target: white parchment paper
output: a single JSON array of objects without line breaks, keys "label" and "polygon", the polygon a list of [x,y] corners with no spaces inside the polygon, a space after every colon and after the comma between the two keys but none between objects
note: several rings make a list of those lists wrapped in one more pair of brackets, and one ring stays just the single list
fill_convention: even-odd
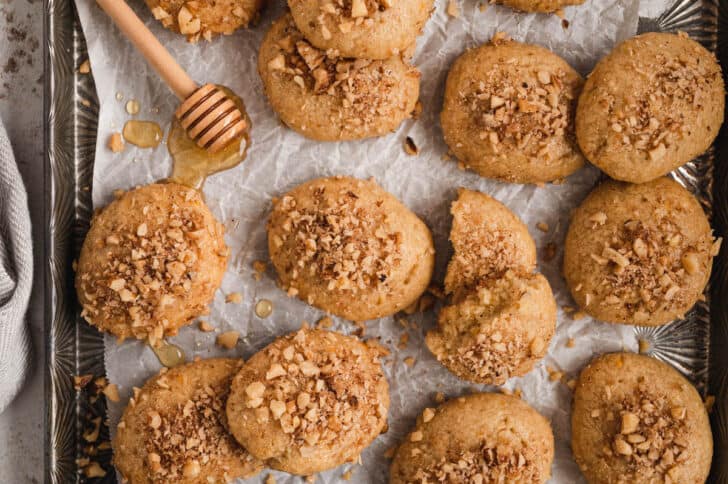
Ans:
[{"label": "white parchment paper", "polygon": [[[587,0],[584,5],[565,9],[568,28],[554,15],[521,14],[495,5],[481,11],[477,0],[458,0],[461,14],[457,19],[446,15],[446,1],[437,0],[436,9],[419,41],[414,63],[422,70],[421,99],[424,109],[420,119],[406,121],[396,133],[377,139],[357,142],[321,143],[308,140],[282,126],[267,104],[256,69],[257,50],[268,27],[285,10],[282,0],[267,7],[258,26],[209,43],[187,44],[183,37],[164,30],[151,16],[141,0],[130,0],[132,7],[198,82],[207,81],[227,85],[243,98],[253,123],[252,146],[247,160],[233,170],[209,178],[203,190],[214,214],[225,223],[231,254],[228,270],[206,320],[218,328],[216,333],[202,333],[193,324],[171,340],[185,349],[188,358],[219,356],[248,357],[278,336],[298,328],[304,320],[314,323],[325,314],[296,299],[289,299],[275,284],[275,274],[270,269],[260,281],[255,280],[252,262],[267,259],[265,224],[272,198],[311,178],[338,174],[373,178],[418,214],[432,228],[437,252],[435,283],[441,283],[451,250],[447,239],[451,221],[448,208],[460,186],[483,191],[505,203],[527,223],[539,249],[552,242],[559,248],[555,259],[540,262],[540,271],[548,278],[560,306],[573,305],[560,273],[561,249],[570,211],[584,198],[599,176],[595,168],[585,168],[560,185],[535,186],[497,183],[458,169],[456,162],[442,159],[447,150],[442,138],[438,117],[447,70],[455,58],[467,48],[485,42],[497,31],[505,31],[515,39],[542,45],[562,56],[584,75],[617,42],[636,34],[639,4],[636,0]],[[172,164],[164,143],[154,150],[137,149],[130,145],[119,155],[106,149],[107,138],[131,118],[123,107],[129,99],[138,99],[142,108],[136,119],[158,121],[166,130],[178,101],[92,0],[77,0],[101,106],[93,183],[93,203],[98,208],[109,202],[115,189],[150,183],[169,175]],[[390,317],[367,322],[365,338],[378,337],[391,351],[384,364],[391,391],[389,430],[362,453],[362,465],[348,465],[320,474],[317,482],[337,482],[345,471],[353,469],[352,483],[386,483],[389,463],[383,454],[407,433],[424,407],[433,406],[436,391],[452,396],[476,390],[494,390],[460,381],[439,365],[423,344],[423,334],[435,324],[435,312],[409,317],[407,328]],[[557,331],[546,358],[525,377],[511,379],[505,387],[522,391],[523,398],[551,421],[557,443],[552,482],[571,483],[582,480],[569,448],[571,392],[564,383],[550,381],[547,367],[563,371],[572,379],[594,354],[637,347],[631,328],[595,322],[587,318],[574,322],[560,309]],[[140,386],[161,367],[152,352],[138,341],[117,345],[112,337],[106,337],[106,367],[109,380],[119,385],[123,402],[109,405],[112,432],[133,386]],[[223,350],[214,346],[217,332],[239,330],[243,336],[236,350]],[[254,304],[263,297],[273,301],[274,313],[263,321],[254,314]],[[406,136],[411,136],[421,151],[417,157],[407,156],[401,147]],[[347,333],[357,329],[352,324],[335,318],[334,329]],[[226,293],[242,292],[243,304],[225,304]],[[300,482],[300,478],[274,472],[278,482]],[[405,350],[397,347],[404,331],[410,334]],[[549,225],[547,234],[535,228],[539,221]],[[411,368],[403,362],[409,356],[416,360]],[[262,482],[267,472],[249,482]],[[575,347],[567,348],[569,338],[575,339]]]}]

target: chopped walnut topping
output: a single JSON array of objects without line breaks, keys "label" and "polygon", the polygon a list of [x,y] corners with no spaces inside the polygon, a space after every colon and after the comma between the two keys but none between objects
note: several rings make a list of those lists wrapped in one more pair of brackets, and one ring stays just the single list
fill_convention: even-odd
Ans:
[{"label": "chopped walnut topping", "polygon": [[331,19],[339,25],[339,29],[343,25],[348,25],[343,29],[350,29],[352,24],[360,25],[365,22],[370,23],[377,12],[382,12],[391,6],[391,0],[323,0],[320,5],[321,13],[317,19],[322,29],[325,28],[325,23],[327,19]]},{"label": "chopped walnut topping", "polygon": [[[319,445],[330,445],[341,440],[346,441],[354,434],[361,435],[379,431],[385,423],[387,410],[379,400],[379,382],[385,380],[382,372],[371,374],[371,363],[379,365],[377,353],[360,344],[354,346],[342,345],[336,334],[318,330],[302,329],[269,347],[266,351],[271,363],[264,380],[250,383],[245,390],[245,405],[255,410],[256,419],[261,423],[273,420],[278,423],[294,444],[302,447],[302,453],[308,448]],[[314,331],[330,341],[330,350],[322,351],[307,344],[307,339]]]},{"label": "chopped walnut topping", "polygon": [[602,252],[598,254],[591,254],[591,258],[605,268],[606,275],[602,287],[602,298],[599,304],[610,305],[623,304],[634,316],[637,322],[655,310],[683,307],[685,298],[686,278],[703,270],[698,255],[702,248],[689,245],[673,222],[666,216],[657,213],[649,225],[637,220],[630,220],[623,224],[611,239],[605,240]]},{"label": "chopped walnut topping", "polygon": [[231,349],[235,347],[239,339],[240,335],[238,331],[229,331],[220,334],[216,339],[216,343],[226,349]]},{"label": "chopped walnut topping", "polygon": [[689,126],[684,123],[685,106],[694,107],[712,101],[699,96],[701,92],[711,92],[710,87],[715,81],[716,76],[720,76],[720,71],[707,63],[697,62],[690,54],[676,58],[668,53],[661,54],[655,59],[656,71],[644,76],[641,82],[648,84],[645,90],[650,95],[645,99],[632,99],[629,103],[621,105],[615,110],[610,105],[609,120],[613,136],[617,143],[644,152],[649,160],[656,161],[662,159],[673,146],[689,134]]},{"label": "chopped walnut topping", "polygon": [[413,484],[440,483],[471,483],[486,484],[508,482],[539,482],[546,477],[539,474],[538,468],[530,464],[537,459],[532,450],[517,443],[502,442],[490,443],[484,441],[480,447],[465,451],[453,451],[447,458],[443,458],[438,462],[429,465],[417,471]]},{"label": "chopped walnut topping", "polygon": [[147,415],[147,423],[149,427],[148,437],[145,442],[146,462],[150,472],[150,478],[155,482],[168,482],[200,476],[202,466],[215,465],[223,459],[235,458],[243,461],[251,459],[246,451],[236,443],[227,430],[224,422],[225,404],[228,389],[223,386],[216,388],[206,386],[196,390],[190,399],[183,404],[179,404],[167,413],[152,411]]},{"label": "chopped walnut topping", "polygon": [[[495,154],[513,147],[542,162],[561,156],[554,147],[554,138],[566,139],[569,144],[576,146],[574,131],[574,113],[579,80],[575,79],[563,70],[549,72],[539,69],[532,72],[533,82],[525,82],[518,66],[514,68],[505,64],[492,65],[481,79],[472,79],[469,86],[460,91],[460,101],[470,113],[472,121],[479,131],[479,139],[488,143]],[[494,44],[505,42],[493,39]]]},{"label": "chopped walnut topping", "polygon": [[629,474],[624,477],[629,481],[639,475],[640,480],[663,480],[674,465],[681,462],[689,456],[686,450],[691,436],[685,420],[687,412],[685,407],[669,405],[667,396],[657,394],[648,382],[641,382],[637,391],[615,402],[610,392],[605,390],[604,408],[591,410],[591,418],[604,420],[604,426],[612,429],[610,445],[600,451],[608,456],[626,460],[630,465],[627,467]]},{"label": "chopped walnut topping", "polygon": [[290,259],[298,263],[290,272],[291,280],[289,290],[295,289],[297,279],[314,278],[317,285],[322,280],[326,282],[328,290],[349,291],[355,293],[361,290],[386,286],[393,269],[401,263],[402,233],[387,230],[387,214],[372,210],[359,203],[357,194],[352,191],[342,189],[339,193],[326,193],[324,188],[316,187],[313,194],[314,208],[301,208],[292,196],[285,195],[275,207],[276,217],[283,217],[282,227],[285,232],[284,239],[279,240],[280,249],[291,253]]},{"label": "chopped walnut topping", "polygon": [[301,89],[319,96],[332,96],[340,105],[343,119],[331,120],[343,124],[345,130],[360,130],[369,126],[401,106],[398,94],[399,80],[386,61],[376,60],[343,58],[339,56],[338,51],[331,49],[323,51],[312,46],[295,27],[291,19],[285,31],[287,35],[277,42],[281,52],[268,63],[268,67],[272,74],[293,80]]}]

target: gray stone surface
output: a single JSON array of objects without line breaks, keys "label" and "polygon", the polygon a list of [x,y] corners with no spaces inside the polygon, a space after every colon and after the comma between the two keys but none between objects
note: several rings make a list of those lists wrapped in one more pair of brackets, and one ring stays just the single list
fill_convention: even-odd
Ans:
[{"label": "gray stone surface", "polygon": [[42,267],[44,217],[43,212],[43,105],[42,0],[0,0],[0,114],[8,131],[29,196],[33,230],[35,258],[35,283],[27,321],[32,327],[34,350],[34,368],[22,392],[5,412],[0,415],[0,482],[12,484],[43,482],[43,420],[46,409],[43,397],[44,361]]}]

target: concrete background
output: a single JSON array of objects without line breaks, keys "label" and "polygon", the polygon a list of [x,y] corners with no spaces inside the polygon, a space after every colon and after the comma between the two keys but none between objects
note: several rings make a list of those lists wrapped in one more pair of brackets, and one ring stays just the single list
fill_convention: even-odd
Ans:
[{"label": "concrete background", "polygon": [[0,482],[11,484],[43,482],[43,419],[46,408],[43,397],[44,362],[42,273],[43,233],[43,56],[42,52],[43,38],[42,0],[0,0],[0,115],[8,132],[29,196],[33,231],[35,258],[35,282],[27,323],[32,326],[33,343],[35,350],[31,375],[22,392],[5,412],[0,415]]}]

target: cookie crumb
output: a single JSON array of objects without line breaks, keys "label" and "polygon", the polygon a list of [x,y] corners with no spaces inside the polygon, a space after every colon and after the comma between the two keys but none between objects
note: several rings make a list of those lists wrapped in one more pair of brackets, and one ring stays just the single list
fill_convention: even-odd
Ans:
[{"label": "cookie crumb", "polygon": [[90,64],[88,59],[84,61],[83,61],[81,65],[79,66],[78,71],[81,74],[89,74],[90,72]]},{"label": "cookie crumb", "polygon": [[403,361],[410,368],[414,366],[415,362],[415,358],[411,357],[405,357]]},{"label": "cookie crumb", "polygon": [[446,399],[445,395],[441,392],[437,392],[434,398],[436,403],[440,404],[444,402]]},{"label": "cookie crumb", "polygon": [[103,392],[110,401],[115,402],[119,402],[120,398],[117,384],[109,384],[104,387]]},{"label": "cookie crumb", "polygon": [[536,225],[537,229],[545,233],[547,233],[549,230],[549,226],[547,223],[543,222],[538,222]]},{"label": "cookie crumb", "polygon": [[457,0],[449,0],[447,7],[447,14],[451,17],[455,18],[459,18],[460,16],[460,10],[458,5]]},{"label": "cookie crumb", "polygon": [[242,303],[243,298],[241,293],[239,292],[234,292],[227,295],[225,300],[227,304],[228,303],[238,304]]},{"label": "cookie crumb", "polygon": [[198,326],[199,330],[205,332],[211,332],[215,330],[215,328],[206,321],[205,320],[201,320],[200,322],[199,320]]},{"label": "cookie crumb", "polygon": [[231,349],[235,347],[239,339],[240,335],[238,331],[228,331],[230,332],[225,332],[219,335],[216,340],[216,344],[226,349]]},{"label": "cookie crumb", "polygon": [[318,320],[317,324],[315,325],[319,328],[329,328],[333,325],[333,321],[331,317],[327,316],[325,316]]},{"label": "cookie crumb", "polygon": [[107,145],[110,150],[114,153],[119,153],[124,151],[124,143],[121,134],[117,132],[118,133],[112,133],[109,138]]},{"label": "cookie crumb", "polygon": [[640,338],[638,341],[638,351],[641,355],[642,354],[648,353],[651,347],[651,344],[647,340]]}]

